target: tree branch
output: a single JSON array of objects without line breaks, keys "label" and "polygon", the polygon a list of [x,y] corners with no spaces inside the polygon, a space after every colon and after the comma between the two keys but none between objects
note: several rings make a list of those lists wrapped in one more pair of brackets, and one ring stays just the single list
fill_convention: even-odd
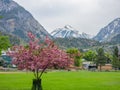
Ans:
[{"label": "tree branch", "polygon": [[39,76],[40,79],[43,73],[47,68],[50,62],[49,61],[47,65],[46,63],[46,65],[41,72]]},{"label": "tree branch", "polygon": [[33,71],[35,78],[37,78],[35,70]]}]

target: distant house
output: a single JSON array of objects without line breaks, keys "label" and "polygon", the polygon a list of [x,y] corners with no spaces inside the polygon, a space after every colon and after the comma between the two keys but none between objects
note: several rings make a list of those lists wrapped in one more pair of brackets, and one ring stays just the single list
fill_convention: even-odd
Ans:
[{"label": "distant house", "polygon": [[0,56],[4,59],[2,60],[6,60],[4,61],[7,62],[9,64],[10,64],[12,60],[10,56],[6,55],[5,55]]},{"label": "distant house", "polygon": [[83,69],[87,70],[89,66],[91,63],[91,62],[86,61],[82,63],[82,65]]},{"label": "distant house", "polygon": [[1,51],[1,56],[4,55],[6,55],[6,52],[5,51]]},{"label": "distant house", "polygon": [[[96,64],[94,64],[91,62],[83,62],[82,67],[83,69],[92,71],[99,70],[100,70],[100,67],[99,65],[97,68]],[[109,71],[113,69],[112,66],[112,64],[105,64],[105,65],[101,67],[102,70]]]},{"label": "distant house", "polygon": [[96,64],[90,64],[88,68],[88,70],[93,71],[97,70],[97,68]]},{"label": "distant house", "polygon": [[83,62],[82,65],[83,69],[88,70],[92,70],[93,71],[97,69],[97,68],[96,64],[94,64],[91,62],[85,61],[87,62]]},{"label": "distant house", "polygon": [[[108,71],[112,70],[113,68],[112,69],[112,64],[105,64],[105,65],[101,67],[101,70]],[[100,70],[100,65],[99,67],[98,65],[98,70]]]},{"label": "distant house", "polygon": [[[6,67],[11,64],[12,58],[6,54],[6,51],[1,51],[1,56],[0,56],[2,59],[3,61],[4,59],[4,63],[3,67]],[[8,50],[9,50],[9,49],[8,48]]]}]

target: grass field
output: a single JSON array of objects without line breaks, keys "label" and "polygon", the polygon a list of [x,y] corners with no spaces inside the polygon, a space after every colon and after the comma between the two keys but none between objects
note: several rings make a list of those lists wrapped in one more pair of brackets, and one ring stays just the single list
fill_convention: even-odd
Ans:
[{"label": "grass field", "polygon": [[[43,90],[120,90],[120,72],[96,72],[82,71],[74,72],[60,71],[58,72],[49,72],[44,74],[42,78],[42,82]],[[32,80],[34,77],[32,73],[20,72],[16,73],[0,73],[0,90],[31,90],[32,82]]]}]

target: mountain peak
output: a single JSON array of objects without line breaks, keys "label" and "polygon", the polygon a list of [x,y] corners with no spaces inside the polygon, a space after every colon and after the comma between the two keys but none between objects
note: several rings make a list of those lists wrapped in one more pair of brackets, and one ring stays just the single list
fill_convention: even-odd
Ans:
[{"label": "mountain peak", "polygon": [[72,26],[68,25],[65,25],[64,28],[67,29],[73,29]]},{"label": "mountain peak", "polygon": [[96,40],[100,41],[101,42],[105,41],[109,41],[114,37],[119,34],[120,34],[120,18],[117,18],[115,19],[106,26],[100,30],[100,32],[93,38]]},{"label": "mountain peak", "polygon": [[51,35],[55,38],[69,38],[74,37],[75,38],[79,37],[79,34],[77,32],[79,31],[74,30],[70,25],[66,25],[62,28],[59,28],[55,30],[52,32],[51,31]]},{"label": "mountain peak", "polygon": [[119,21],[120,21],[120,18],[117,18],[114,20]]},{"label": "mountain peak", "polygon": [[[51,35],[55,38],[89,38],[90,35],[86,34],[87,33],[79,34],[79,31],[74,29],[74,28],[69,25],[67,25],[62,28],[59,28],[55,30],[52,32],[51,31]],[[90,36],[90,38],[91,38],[91,37]]]}]

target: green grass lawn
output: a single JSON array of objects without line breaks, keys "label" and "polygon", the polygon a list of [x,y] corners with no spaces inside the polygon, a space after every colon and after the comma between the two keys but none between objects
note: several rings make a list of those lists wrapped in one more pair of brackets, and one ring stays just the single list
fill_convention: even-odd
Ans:
[{"label": "green grass lawn", "polygon": [[[43,90],[120,90],[120,72],[96,72],[82,71],[74,72],[61,71],[57,72],[50,72],[43,74],[42,81]],[[32,73],[28,73],[24,72],[25,73],[0,73],[0,90],[31,90],[32,84],[32,80],[34,77]]]}]

